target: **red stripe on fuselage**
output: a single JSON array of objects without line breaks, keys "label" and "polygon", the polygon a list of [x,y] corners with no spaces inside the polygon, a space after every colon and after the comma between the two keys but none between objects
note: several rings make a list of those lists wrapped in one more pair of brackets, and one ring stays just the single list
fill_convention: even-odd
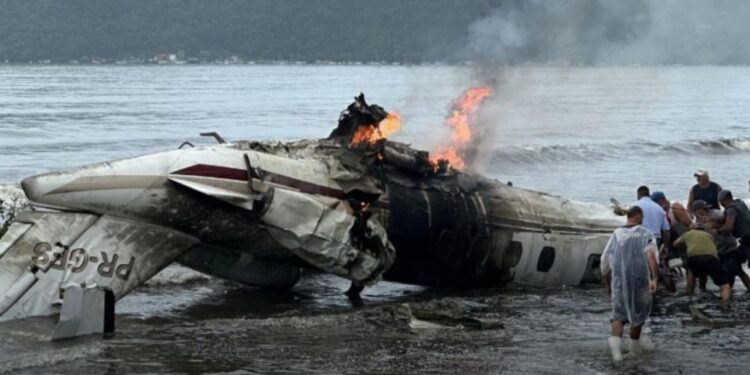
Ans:
[{"label": "red stripe on fuselage", "polygon": [[[173,174],[207,177],[212,177],[226,179],[246,181],[248,180],[247,170],[224,167],[198,164],[177,171],[172,173]],[[253,170],[251,176],[254,178],[259,178]]]},{"label": "red stripe on fuselage", "polygon": [[[324,186],[318,185],[305,181],[267,171],[263,171],[263,176],[262,180],[255,171],[251,169],[251,177],[269,183],[273,183],[295,189],[308,194],[317,194],[341,199],[345,199],[345,193],[340,190]],[[220,178],[243,181],[248,181],[248,170],[217,166],[198,164],[174,172],[172,174]]]}]

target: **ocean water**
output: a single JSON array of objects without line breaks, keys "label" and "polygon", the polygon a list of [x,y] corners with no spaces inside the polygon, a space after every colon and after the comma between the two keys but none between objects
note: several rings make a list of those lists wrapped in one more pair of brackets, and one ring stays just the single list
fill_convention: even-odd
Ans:
[{"label": "ocean water", "polygon": [[[360,91],[371,101],[403,115],[403,129],[392,138],[429,150],[450,136],[442,123],[454,99],[470,86],[491,82],[497,92],[477,116],[483,132],[476,171],[515,185],[591,202],[632,201],[638,185],[646,184],[674,199],[685,201],[695,168],[709,169],[713,179],[743,198],[747,196],[750,158],[750,67],[525,67],[484,69],[442,67],[325,66],[0,66],[0,198],[16,190],[12,187],[25,176],[46,171],[177,148],[183,141],[206,145],[214,141],[198,137],[199,132],[216,131],[228,139],[296,139],[328,136],[341,112]],[[745,369],[743,354],[750,352],[746,327],[712,329],[682,323],[690,319],[685,296],[661,296],[651,328],[658,353],[614,368],[607,357],[608,301],[599,289],[512,289],[476,292],[438,291],[384,282],[364,292],[365,306],[352,306],[342,293],[349,284],[332,276],[308,275],[292,292],[268,292],[246,288],[173,266],[118,304],[118,335],[108,340],[89,338],[54,344],[47,342],[55,320],[45,318],[0,325],[0,371],[103,373],[155,372],[348,373],[530,373],[669,372],[696,373]],[[404,323],[402,308],[418,309],[439,300],[467,314],[501,322],[503,327],[476,331],[466,327],[414,328]],[[735,307],[729,314],[714,310],[716,289],[698,298],[699,305],[718,318],[746,321],[750,298],[737,286]]]},{"label": "ocean water", "polygon": [[496,88],[494,96],[479,115],[485,131],[478,171],[499,179],[513,181],[515,185],[588,201],[607,202],[612,196],[622,201],[633,200],[637,186],[645,183],[675,199],[685,200],[696,168],[708,169],[715,181],[745,197],[750,174],[744,166],[750,161],[750,67],[650,67],[568,68],[536,67],[485,69],[430,67],[308,66],[236,66],[58,67],[0,66],[0,182],[12,183],[34,173],[175,148],[186,140],[199,144],[213,141],[198,138],[199,132],[216,131],[228,139],[296,139],[328,136],[340,113],[360,91],[365,93],[369,101],[400,113],[404,119],[403,130],[392,138],[429,150],[449,136],[443,121],[453,100],[469,87],[491,81]]}]

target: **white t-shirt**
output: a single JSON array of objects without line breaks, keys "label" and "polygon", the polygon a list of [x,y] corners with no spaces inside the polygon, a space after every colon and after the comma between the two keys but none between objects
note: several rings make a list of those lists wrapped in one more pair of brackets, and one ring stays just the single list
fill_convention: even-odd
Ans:
[{"label": "white t-shirt", "polygon": [[643,221],[642,226],[645,228],[657,239],[661,239],[661,232],[670,230],[670,226],[664,209],[648,197],[644,197],[633,204],[643,210]]}]

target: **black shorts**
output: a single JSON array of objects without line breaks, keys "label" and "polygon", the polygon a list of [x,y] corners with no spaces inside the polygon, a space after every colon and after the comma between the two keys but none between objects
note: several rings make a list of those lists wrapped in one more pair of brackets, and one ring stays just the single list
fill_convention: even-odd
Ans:
[{"label": "black shorts", "polygon": [[688,258],[688,268],[696,278],[708,275],[718,287],[727,283],[726,277],[721,266],[718,258],[710,255],[696,255]]},{"label": "black shorts", "polygon": [[750,238],[740,238],[739,243],[740,241],[740,244],[737,250],[738,254],[738,257],[742,257],[744,259],[738,259],[741,263],[745,261],[746,260],[750,260]]}]

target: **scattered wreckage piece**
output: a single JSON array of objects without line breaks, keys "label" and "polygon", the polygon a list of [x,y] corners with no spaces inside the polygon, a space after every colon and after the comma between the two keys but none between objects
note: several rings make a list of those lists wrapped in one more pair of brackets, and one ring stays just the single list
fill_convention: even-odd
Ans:
[{"label": "scattered wreckage piece", "polygon": [[691,315],[691,319],[683,319],[682,321],[683,325],[690,326],[699,326],[716,329],[739,326],[743,326],[750,325],[750,320],[746,319],[716,319],[711,317],[701,309],[696,306],[691,304],[689,307],[689,311]]},{"label": "scattered wreckage piece", "polygon": [[605,206],[581,203],[538,192],[514,188],[495,180],[454,170],[446,162],[435,168],[426,152],[383,139],[353,144],[352,135],[361,127],[371,128],[389,116],[381,107],[367,104],[361,94],[339,119],[339,125],[328,139],[287,142],[257,142],[243,141],[188,148],[98,164],[25,178],[21,185],[36,211],[25,211],[0,243],[0,320],[57,313],[61,291],[71,285],[96,285],[111,289],[118,300],[175,260],[202,272],[252,286],[271,288],[290,288],[297,282],[301,268],[314,268],[352,280],[356,290],[381,279],[428,286],[485,287],[515,282],[551,286],[598,281],[599,257],[610,232],[623,221]]},{"label": "scattered wreckage piece", "polygon": [[417,329],[448,327],[459,327],[477,330],[504,329],[503,323],[496,319],[479,318],[468,315],[456,316],[449,315],[436,312],[423,312],[412,310],[414,318],[410,324],[412,328]]},{"label": "scattered wreckage piece", "polygon": [[59,320],[52,337],[53,341],[66,339],[95,334],[102,334],[106,336],[114,335],[115,325],[115,299],[114,294],[111,290],[99,288],[95,286],[84,287],[76,285],[65,287],[64,298]]},{"label": "scattered wreckage piece", "polygon": [[477,309],[470,306],[468,301],[460,298],[443,298],[443,299],[418,302],[408,302],[395,305],[382,306],[361,310],[359,313],[366,317],[368,323],[385,328],[397,327],[413,331],[444,329],[490,330],[503,329],[502,316],[494,309]]},{"label": "scattered wreckage piece", "polygon": [[264,224],[271,236],[283,246],[298,257],[324,271],[347,278],[360,285],[368,285],[377,281],[380,275],[379,269],[385,270],[389,268],[395,256],[395,248],[388,242],[385,229],[376,221],[368,220],[363,223],[367,227],[359,231],[366,237],[368,251],[358,251],[354,244],[356,240],[352,238],[358,218],[353,213],[348,205],[341,203],[331,207],[302,193],[281,189],[276,189],[260,216],[260,221]]}]

